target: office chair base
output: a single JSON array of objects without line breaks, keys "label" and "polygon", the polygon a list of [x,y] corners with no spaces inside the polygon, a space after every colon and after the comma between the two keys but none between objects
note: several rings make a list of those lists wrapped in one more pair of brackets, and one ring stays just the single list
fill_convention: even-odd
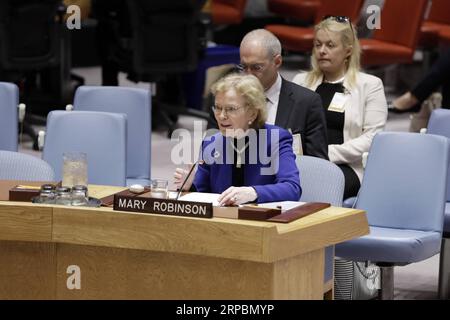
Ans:
[{"label": "office chair base", "polygon": [[381,287],[379,290],[379,296],[378,296],[380,300],[393,300],[394,296],[394,266],[380,266],[381,274]]},{"label": "office chair base", "polygon": [[172,134],[176,127],[176,123],[177,117],[174,122],[167,112],[158,108],[157,111],[163,123],[167,126],[168,130],[167,137],[170,138],[171,138]]},{"label": "office chair base", "polygon": [[23,133],[29,136],[33,142],[33,150],[38,151],[39,151],[38,140],[38,134],[35,130],[32,125],[33,124],[40,126],[45,126],[46,124],[46,118],[41,116],[35,115],[28,113],[25,117],[23,124]]},{"label": "office chair base", "polygon": [[439,299],[449,299],[450,295],[450,238],[442,238],[442,241],[440,255],[439,277],[438,288],[438,295]]},{"label": "office chair base", "polygon": [[173,132],[176,128],[176,122],[179,115],[185,115],[194,117],[208,121],[208,123],[211,123],[211,119],[209,113],[207,112],[195,109],[177,106],[157,101],[153,101],[154,106],[153,108],[156,113],[155,121],[158,116],[164,125],[166,125],[168,129],[168,138],[170,138]]}]

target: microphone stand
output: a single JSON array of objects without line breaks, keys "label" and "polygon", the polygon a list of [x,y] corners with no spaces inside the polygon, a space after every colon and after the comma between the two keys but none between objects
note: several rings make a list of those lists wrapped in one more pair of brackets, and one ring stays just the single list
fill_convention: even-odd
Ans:
[{"label": "microphone stand", "polygon": [[205,162],[202,160],[197,160],[191,168],[183,182],[179,190],[178,191],[177,195],[175,199],[175,200],[179,200],[178,199],[181,193],[182,192],[185,185],[193,171],[197,164],[202,164]]}]

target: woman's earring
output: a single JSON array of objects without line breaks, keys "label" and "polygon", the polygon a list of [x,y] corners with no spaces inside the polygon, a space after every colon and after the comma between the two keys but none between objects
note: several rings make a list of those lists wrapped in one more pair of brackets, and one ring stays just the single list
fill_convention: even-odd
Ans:
[{"label": "woman's earring", "polygon": [[248,125],[250,125],[254,122],[250,120],[249,122],[248,120]]}]

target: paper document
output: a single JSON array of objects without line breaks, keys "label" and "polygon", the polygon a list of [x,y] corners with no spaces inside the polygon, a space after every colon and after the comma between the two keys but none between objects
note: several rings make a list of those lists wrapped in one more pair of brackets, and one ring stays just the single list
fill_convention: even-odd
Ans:
[{"label": "paper document", "polygon": [[218,202],[217,200],[221,194],[211,193],[196,192],[192,192],[182,196],[177,200],[186,201],[199,202],[212,203],[214,207],[215,206],[218,206]]},{"label": "paper document", "polygon": [[301,205],[305,204],[305,202],[289,201],[282,201],[280,202],[274,202],[264,203],[258,204],[259,207],[272,208],[276,208],[277,206],[281,206],[282,213],[283,212]]},{"label": "paper document", "polygon": [[[217,199],[219,198],[220,194],[212,193],[192,192],[182,196],[177,200],[197,202],[213,203],[213,206],[219,206]],[[277,206],[281,206],[283,212],[306,203],[304,202],[288,201],[283,201],[279,202],[273,202],[257,204],[257,206],[261,207],[270,208],[276,208]]]}]

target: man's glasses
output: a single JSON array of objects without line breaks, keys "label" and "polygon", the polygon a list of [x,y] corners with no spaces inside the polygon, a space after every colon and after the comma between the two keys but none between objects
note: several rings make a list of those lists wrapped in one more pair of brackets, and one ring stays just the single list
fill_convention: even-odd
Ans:
[{"label": "man's glasses", "polygon": [[221,113],[224,112],[226,116],[233,116],[237,115],[240,110],[244,108],[244,107],[231,106],[223,107],[213,105],[212,108],[213,112],[217,115],[223,114]]},{"label": "man's glasses", "polygon": [[329,19],[331,19],[339,23],[347,23],[349,24],[353,35],[354,35],[354,32],[352,24],[350,18],[346,16],[341,16],[325,15],[322,19],[322,21]]},{"label": "man's glasses", "polygon": [[247,72],[245,71],[249,70],[256,73],[263,71],[264,67],[264,64],[260,64],[256,63],[257,64],[248,64],[250,65],[244,64],[239,64],[236,66],[239,71],[242,72]]}]

